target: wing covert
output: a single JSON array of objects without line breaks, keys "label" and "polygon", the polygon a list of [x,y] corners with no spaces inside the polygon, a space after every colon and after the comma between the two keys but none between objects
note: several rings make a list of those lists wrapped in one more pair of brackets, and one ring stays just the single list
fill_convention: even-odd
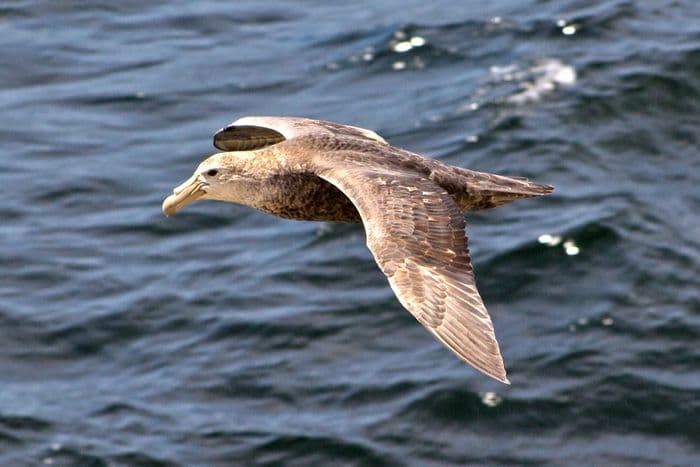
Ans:
[{"label": "wing covert", "polygon": [[317,174],[340,189],[354,203],[362,218],[367,236],[367,244],[380,268],[386,275],[392,288],[402,305],[427,329],[462,360],[488,375],[504,383],[509,383],[490,317],[477,290],[467,244],[464,218],[457,205],[445,190],[420,174],[385,167],[370,169],[348,161],[341,164],[319,169]]}]

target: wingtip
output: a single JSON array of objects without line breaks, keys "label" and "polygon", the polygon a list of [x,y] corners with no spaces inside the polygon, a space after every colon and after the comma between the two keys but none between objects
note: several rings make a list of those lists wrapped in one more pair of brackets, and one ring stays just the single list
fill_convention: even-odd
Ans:
[{"label": "wingtip", "polygon": [[498,374],[488,373],[484,373],[496,380],[504,384],[508,385],[512,384],[511,383],[504,370],[503,372],[497,375]]}]

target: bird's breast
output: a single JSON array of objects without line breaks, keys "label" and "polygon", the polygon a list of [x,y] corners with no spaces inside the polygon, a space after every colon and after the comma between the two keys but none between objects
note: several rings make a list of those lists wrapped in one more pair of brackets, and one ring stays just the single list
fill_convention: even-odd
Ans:
[{"label": "bird's breast", "polygon": [[262,192],[260,205],[255,207],[261,210],[288,219],[354,223],[361,222],[359,213],[350,200],[340,190],[330,183],[311,173],[298,173],[294,174],[278,175],[269,178],[261,188]]}]

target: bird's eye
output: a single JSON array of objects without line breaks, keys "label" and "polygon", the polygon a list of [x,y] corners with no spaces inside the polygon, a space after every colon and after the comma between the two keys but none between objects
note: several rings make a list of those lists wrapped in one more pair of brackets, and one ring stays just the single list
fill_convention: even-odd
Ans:
[{"label": "bird's eye", "polygon": [[209,169],[206,173],[207,175],[212,177],[217,175],[218,174],[218,170],[216,169]]}]

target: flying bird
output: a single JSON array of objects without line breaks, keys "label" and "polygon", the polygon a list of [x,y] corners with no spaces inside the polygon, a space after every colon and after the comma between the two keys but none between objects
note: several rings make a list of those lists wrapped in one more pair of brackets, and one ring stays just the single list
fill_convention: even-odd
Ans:
[{"label": "flying bird", "polygon": [[554,187],[533,182],[521,177],[512,177],[474,171],[448,165],[390,145],[374,131],[325,121],[291,117],[244,117],[221,129],[214,135],[214,146],[222,151],[209,157],[199,164],[193,175],[164,200],[162,208],[165,215],[172,215],[191,203],[200,200],[217,200],[241,204],[288,219],[357,223],[364,224],[367,245],[399,301],[430,333],[465,362],[496,380],[509,384],[491,319],[477,289],[465,232],[464,212],[492,208],[518,199],[550,194]]}]

